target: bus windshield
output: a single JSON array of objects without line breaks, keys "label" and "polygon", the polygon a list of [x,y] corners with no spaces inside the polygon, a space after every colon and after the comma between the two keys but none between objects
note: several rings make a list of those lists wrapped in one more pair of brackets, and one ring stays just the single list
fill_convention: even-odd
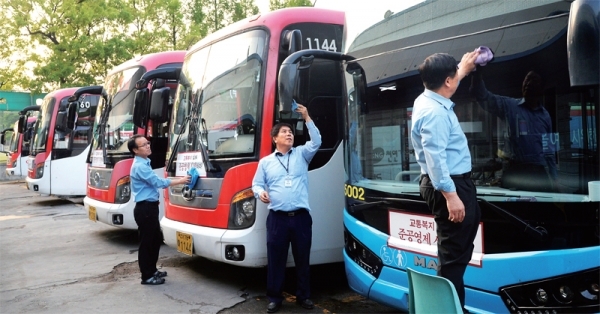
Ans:
[{"label": "bus windshield", "polygon": [[35,155],[40,152],[44,151],[46,149],[46,145],[51,123],[53,118],[54,107],[56,104],[56,98],[52,97],[46,97],[41,105],[39,113],[37,118],[36,123],[33,127],[34,131],[31,144],[31,155]]},{"label": "bus windshield", "polygon": [[[472,178],[481,197],[489,201],[526,201],[531,202],[586,201],[588,194],[588,182],[599,180],[598,121],[598,102],[585,97],[581,90],[569,86],[565,47],[566,39],[567,13],[555,11],[552,15],[520,24],[493,27],[496,20],[490,19],[486,30],[477,25],[467,24],[475,35],[450,36],[455,34],[452,29],[428,33],[427,39],[452,48],[452,52],[472,51],[481,36],[502,39],[491,47],[496,53],[496,62],[481,68],[463,79],[452,99],[455,105],[453,109],[468,140],[472,165]],[[422,170],[416,160],[411,138],[412,108],[414,102],[424,89],[416,68],[433,50],[409,45],[402,49],[379,57],[367,58],[359,62],[367,71],[368,90],[365,110],[351,100],[349,104],[349,148],[346,155],[348,173],[351,184],[383,192],[419,196],[419,180]],[[353,56],[359,58],[375,53],[358,47]],[[416,43],[423,38],[423,34],[410,36],[402,41]],[[532,98],[532,77],[539,81],[539,87]],[[553,56],[552,67],[547,67],[545,56]],[[544,33],[544,40],[538,40],[540,32]],[[386,65],[377,69],[376,64]]]},{"label": "bus windshield", "polygon": [[[6,149],[7,152],[13,153],[17,151],[18,145],[18,139],[19,133],[14,131],[15,130],[11,130],[6,133],[5,138],[7,138]],[[10,131],[10,137],[7,136]]]},{"label": "bus windshield", "polygon": [[[145,67],[139,66],[126,69],[122,71],[109,75],[106,80],[104,87],[108,95],[108,103],[102,100],[97,111],[94,126],[94,140],[93,149],[97,150],[102,149],[102,140],[98,137],[104,133],[107,143],[107,154],[129,154],[125,141],[134,134],[134,126],[132,121],[135,90],[135,84],[146,71]],[[98,131],[103,125],[105,129],[103,133]],[[103,112],[108,108],[108,113]],[[100,121],[104,117],[105,121]]]},{"label": "bus windshield", "polygon": [[200,151],[200,144],[206,149],[210,158],[249,156],[254,154],[259,101],[259,90],[264,57],[266,53],[267,33],[261,30],[252,30],[232,37],[201,49],[191,54],[184,64],[178,93],[173,110],[175,121],[171,126],[170,152],[172,152],[179,138],[177,153]]}]

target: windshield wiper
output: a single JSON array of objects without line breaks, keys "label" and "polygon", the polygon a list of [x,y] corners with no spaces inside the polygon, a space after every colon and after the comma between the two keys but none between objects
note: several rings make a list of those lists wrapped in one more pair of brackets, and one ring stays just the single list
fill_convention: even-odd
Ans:
[{"label": "windshield wiper", "polygon": [[[215,172],[218,170],[217,169],[213,167],[209,159],[207,148],[202,144],[202,140],[200,140],[201,153],[203,154],[203,159],[205,162],[205,166],[208,172]],[[204,118],[201,118],[202,131],[201,136],[206,133],[206,141],[208,144],[208,133],[206,125],[206,122]]]},{"label": "windshield wiper", "polygon": [[166,167],[167,172],[171,171],[170,170],[180,142],[181,135],[183,134],[188,122],[191,118],[191,113],[189,113],[185,118],[179,131],[180,132],[177,137],[170,156],[168,161]]},{"label": "windshield wiper", "polygon": [[351,204],[348,210],[351,213],[357,213],[357,212],[361,211],[382,205],[389,205],[389,203],[387,202],[382,201],[378,201],[376,202],[356,203]]},{"label": "windshield wiper", "polygon": [[[172,150],[172,152],[167,164],[167,171],[170,170],[180,142],[180,137],[184,132],[189,122],[192,118],[192,116],[198,116],[198,110],[201,105],[192,105],[190,112],[186,116],[176,140]],[[204,166],[207,172],[215,172],[218,170],[212,166],[211,162],[209,161],[209,157],[205,147],[200,139],[199,144],[201,153]],[[200,133],[200,137],[202,134],[198,128],[197,123],[193,123],[190,125],[196,129],[196,133]],[[205,127],[205,120],[201,119],[204,129]]]},{"label": "windshield wiper", "polygon": [[388,197],[367,197],[371,200],[376,200],[373,202],[357,203],[350,205],[350,208],[348,209],[351,213],[355,213],[360,211],[365,210],[384,205],[390,205],[394,203],[402,203],[421,204],[425,204],[425,201],[421,200],[415,200],[402,198]]},{"label": "windshield wiper", "polygon": [[531,236],[537,240],[541,242],[545,242],[548,236],[548,234],[545,228],[539,226],[535,227],[529,224],[525,221],[502,208],[487,201],[487,200],[478,197],[478,201],[490,206],[494,211],[502,216],[511,222],[516,225],[521,225],[523,228],[523,232]]}]

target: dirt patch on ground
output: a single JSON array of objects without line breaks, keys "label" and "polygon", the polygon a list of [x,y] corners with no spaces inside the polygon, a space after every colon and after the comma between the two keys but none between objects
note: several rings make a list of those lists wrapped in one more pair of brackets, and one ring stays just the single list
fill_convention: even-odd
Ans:
[{"label": "dirt patch on ground", "polygon": [[[97,282],[104,283],[111,282],[115,282],[120,280],[127,279],[133,276],[139,277],[139,266],[137,261],[132,262],[127,262],[121,263],[113,267],[113,270],[107,274],[102,275],[91,280]],[[177,256],[175,257],[163,257],[158,260],[157,266],[159,269],[163,267],[173,267],[178,268],[194,261],[188,257],[184,256]]]}]

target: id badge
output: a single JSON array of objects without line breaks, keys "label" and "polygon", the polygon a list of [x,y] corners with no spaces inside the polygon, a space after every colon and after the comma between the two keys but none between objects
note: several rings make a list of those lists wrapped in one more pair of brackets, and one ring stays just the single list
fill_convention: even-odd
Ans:
[{"label": "id badge", "polygon": [[291,177],[286,177],[284,181],[284,185],[286,188],[290,188],[292,185],[292,181]]}]

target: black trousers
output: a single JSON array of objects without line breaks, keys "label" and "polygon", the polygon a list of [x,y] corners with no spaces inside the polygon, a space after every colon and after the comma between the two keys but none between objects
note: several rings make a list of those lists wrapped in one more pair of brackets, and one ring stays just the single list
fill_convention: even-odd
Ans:
[{"label": "black trousers", "polygon": [[456,189],[457,194],[462,201],[465,207],[465,217],[462,223],[455,223],[448,220],[449,214],[446,201],[442,193],[434,189],[428,176],[422,176],[420,184],[420,193],[422,197],[426,202],[431,210],[437,225],[438,249],[438,266],[437,275],[446,278],[453,283],[457,291],[461,304],[464,309],[465,299],[465,293],[463,277],[467,266],[471,258],[474,247],[473,242],[476,235],[481,216],[481,212],[477,202],[476,188],[470,177],[464,176],[452,176]]},{"label": "black trousers", "polygon": [[140,242],[138,253],[138,263],[140,268],[142,280],[146,280],[153,276],[156,271],[157,271],[156,264],[158,260],[160,247],[163,241],[162,234],[159,222],[159,202],[140,201],[136,203],[134,210],[134,217],[138,227]]},{"label": "black trousers", "polygon": [[292,254],[294,259],[297,277],[297,285],[296,298],[300,301],[310,298],[310,267],[309,263],[312,237],[312,218],[309,212],[303,208],[292,213],[271,210],[267,218],[267,256],[268,260],[267,273],[267,296],[270,302],[282,303],[283,299],[283,290],[287,260],[290,244],[292,248]]}]

